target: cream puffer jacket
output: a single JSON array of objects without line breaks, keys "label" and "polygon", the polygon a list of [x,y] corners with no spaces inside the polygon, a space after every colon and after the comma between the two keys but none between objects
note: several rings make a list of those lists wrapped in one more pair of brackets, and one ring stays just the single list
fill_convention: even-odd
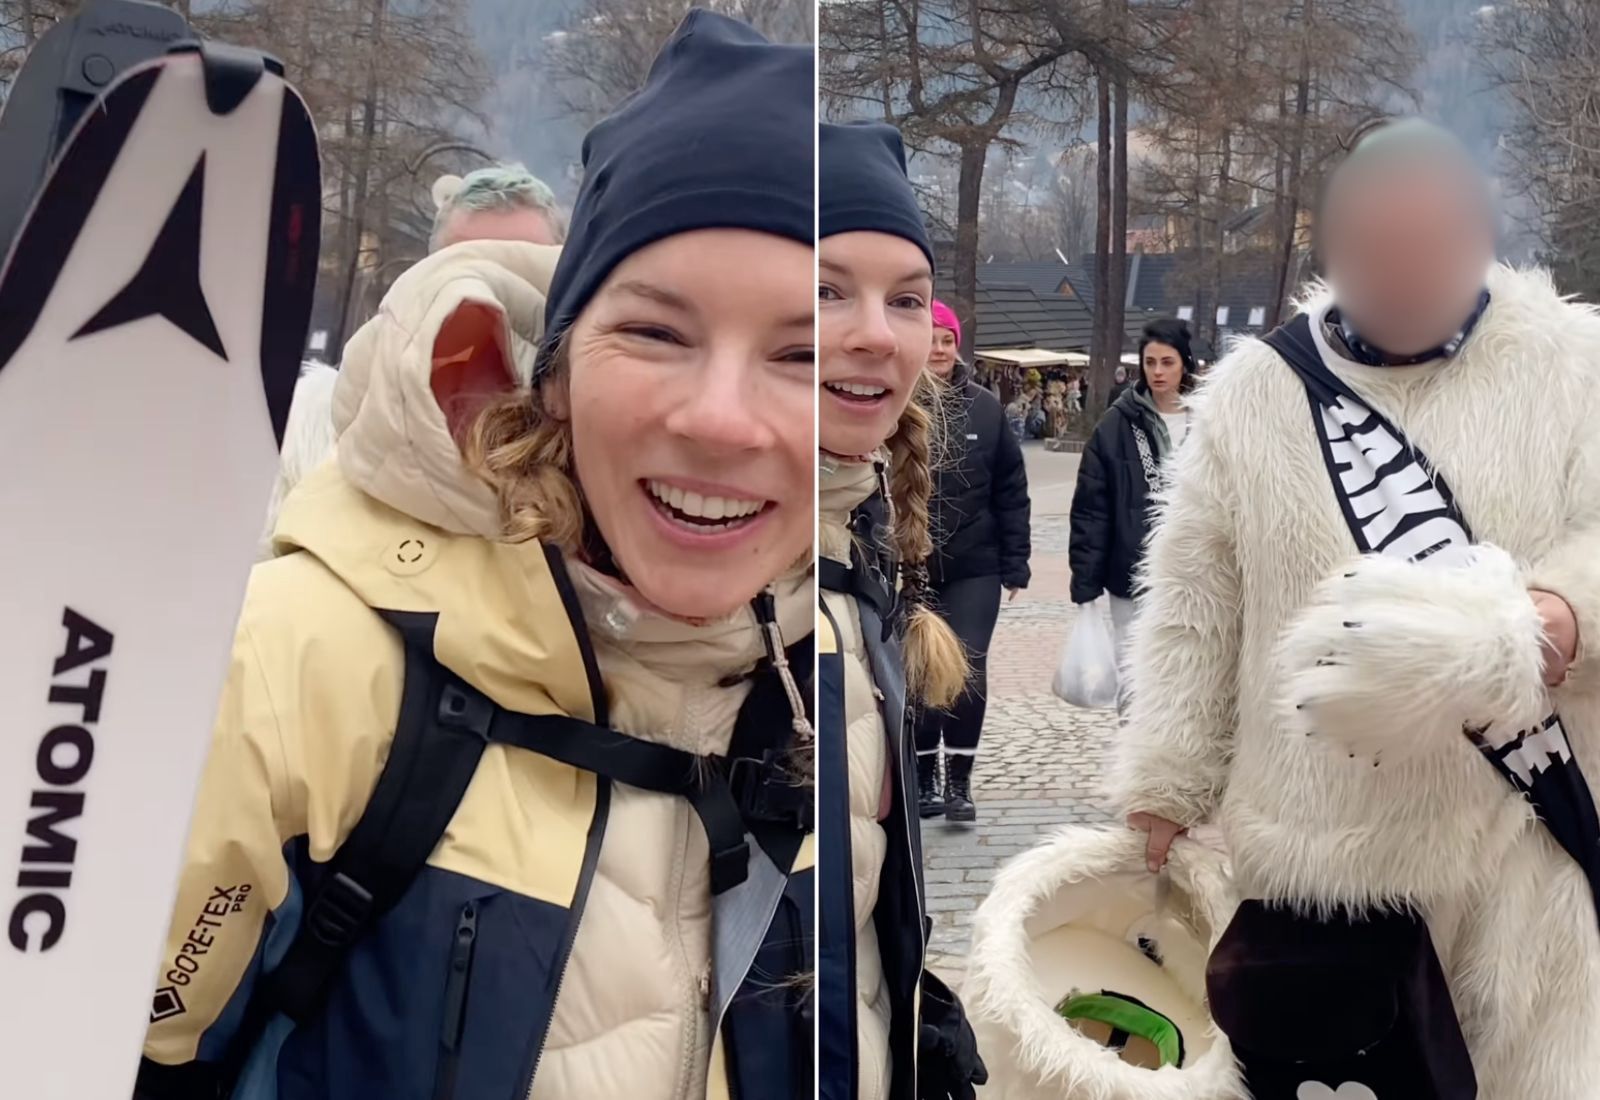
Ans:
[{"label": "cream puffer jacket", "polygon": [[[532,1100],[606,1096],[686,1100],[706,1095],[712,1037],[707,1016],[711,960],[709,852],[704,830],[686,800],[616,784],[595,878],[565,976]],[[493,495],[464,469],[428,386],[425,355],[443,308],[454,303],[428,281],[416,284],[415,299],[384,303],[393,323],[372,325],[348,345],[334,402],[340,467],[367,493],[435,526],[491,537],[501,529]],[[569,564],[608,695],[613,729],[698,754],[724,754],[749,685],[721,686],[724,679],[749,670],[765,653],[754,615],[746,608],[724,621],[692,626],[654,611],[610,579],[579,563]],[[438,279],[456,286],[476,277],[506,309],[518,382],[524,380],[543,327],[544,299],[560,248],[473,241],[447,249],[437,264]],[[815,590],[809,568],[792,571],[778,585],[778,620],[786,642],[809,631]]]},{"label": "cream puffer jacket", "polygon": [[[880,817],[890,751],[855,602],[846,594],[823,591],[822,601],[838,627],[840,649],[845,659],[845,709],[849,778],[850,835],[856,941],[857,1044],[860,1062],[859,1100],[879,1100],[888,1094],[892,1068],[889,1064],[890,1000],[882,966],[873,914],[878,898],[880,877],[888,841]],[[868,499],[879,486],[873,463],[825,463],[819,477],[819,556],[847,564],[850,560],[850,512]]]},{"label": "cream puffer jacket", "polygon": [[[332,405],[338,437],[336,460],[311,475],[285,502],[277,558],[258,567],[245,615],[273,630],[272,617],[296,606],[285,591],[274,608],[265,594],[317,569],[318,542],[350,543],[339,518],[395,514],[430,525],[438,537],[425,538],[441,563],[476,555],[490,560],[496,572],[467,583],[468,652],[482,689],[513,708],[519,655],[518,613],[493,586],[541,563],[538,548],[472,549],[479,540],[494,542],[501,529],[496,500],[488,486],[467,472],[430,386],[433,345],[442,322],[465,302],[481,302],[505,313],[508,329],[500,334],[513,383],[542,332],[544,295],[560,249],[506,242],[471,242],[437,253],[406,274],[347,346]],[[708,844],[701,824],[686,800],[614,783],[602,845],[534,1080],[532,1100],[615,1097],[637,1100],[689,1100],[728,1095],[708,1016],[712,935]],[[597,660],[613,729],[699,754],[725,753],[749,682],[739,679],[766,654],[755,616],[747,606],[723,620],[693,626],[657,613],[613,580],[574,561],[567,566]],[[516,877],[516,860],[551,859],[526,849],[544,821],[550,847],[573,839],[534,805],[519,805],[517,777],[485,779],[501,755],[492,747],[440,850],[488,883]],[[326,633],[364,651],[352,661],[359,699],[372,692],[371,738],[381,739],[399,701],[389,629],[327,579],[342,602]],[[815,590],[808,561],[775,583],[778,622],[786,642],[804,637],[814,626]],[[153,1031],[147,1053],[168,1064],[193,1059],[204,1027],[198,1014]],[[326,798],[350,799],[312,849],[336,847],[376,776],[357,774]],[[338,510],[319,502],[361,501]],[[312,781],[291,773],[290,785]],[[517,767],[539,771],[537,760]]]},{"label": "cream puffer jacket", "polygon": [[[1589,307],[1562,300],[1545,274],[1498,267],[1489,274],[1490,307],[1455,360],[1413,367],[1373,369],[1321,349],[1327,366],[1400,429],[1439,467],[1477,538],[1510,553],[1504,568],[1384,570],[1394,589],[1363,606],[1379,610],[1390,654],[1347,688],[1352,704],[1366,699],[1361,730],[1298,730],[1284,639],[1310,625],[1303,614],[1315,598],[1338,600],[1341,586],[1371,586],[1333,491],[1301,381],[1265,344],[1246,341],[1216,365],[1193,399],[1193,431],[1171,466],[1172,483],[1147,559],[1148,589],[1132,634],[1132,708],[1117,743],[1112,782],[1120,805],[1188,824],[1215,816],[1225,829],[1241,896],[1331,907],[1410,901],[1422,907],[1444,967],[1485,1100],[1590,1100],[1600,1086],[1600,931],[1586,879],[1509,785],[1460,732],[1403,718],[1540,693],[1537,617],[1529,613],[1528,587],[1557,591],[1576,611],[1583,647],[1567,683],[1550,694],[1592,790],[1600,777],[1600,457],[1600,317]],[[1393,743],[1379,764],[1343,735]],[[1308,304],[1315,323],[1331,303],[1325,292]]]}]

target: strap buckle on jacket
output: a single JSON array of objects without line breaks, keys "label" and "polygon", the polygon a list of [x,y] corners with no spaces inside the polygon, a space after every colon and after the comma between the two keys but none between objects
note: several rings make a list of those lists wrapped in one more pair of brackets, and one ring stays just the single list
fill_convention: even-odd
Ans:
[{"label": "strap buckle on jacket", "polygon": [[767,750],[761,757],[736,757],[728,760],[728,783],[743,820],[791,827],[809,833],[814,825],[814,794],[812,786],[797,782],[787,766],[791,754],[781,749]]}]

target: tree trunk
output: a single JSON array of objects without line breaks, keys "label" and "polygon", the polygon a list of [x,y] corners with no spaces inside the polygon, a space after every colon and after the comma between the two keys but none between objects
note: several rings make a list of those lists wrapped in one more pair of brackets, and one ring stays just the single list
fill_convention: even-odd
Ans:
[{"label": "tree trunk", "polygon": [[[1289,122],[1289,104],[1287,87],[1280,87],[1278,111],[1274,133],[1274,185],[1273,218],[1274,234],[1271,254],[1274,258],[1273,269],[1275,283],[1281,274],[1276,258],[1281,255],[1283,240],[1294,231],[1287,191],[1288,154],[1286,142]],[[1275,328],[1279,320],[1280,304],[1284,295],[1280,292],[1266,305],[1265,320],[1267,329]]]},{"label": "tree trunk", "polygon": [[354,181],[354,197],[351,233],[353,245],[349,253],[340,300],[339,313],[335,320],[333,348],[342,350],[350,322],[350,308],[355,289],[366,224],[369,180],[376,131],[379,58],[387,0],[373,0],[367,86],[363,103],[362,135]]},{"label": "tree trunk", "polygon": [[974,135],[960,150],[956,236],[954,309],[963,325],[961,355],[970,363],[977,330],[975,306],[976,268],[979,211],[988,143],[987,135]]},{"label": "tree trunk", "polygon": [[1128,95],[1126,74],[1119,72],[1115,81],[1115,113],[1113,123],[1113,199],[1109,277],[1109,296],[1106,335],[1110,368],[1106,377],[1111,378],[1124,350],[1127,283],[1128,149]]},{"label": "tree trunk", "polygon": [[1111,93],[1109,80],[1103,70],[1098,72],[1096,82],[1098,105],[1097,159],[1096,167],[1097,199],[1093,326],[1092,330],[1089,409],[1100,410],[1107,404],[1114,370],[1108,351],[1106,338],[1110,291],[1110,247],[1112,212],[1111,179],[1113,169]]},{"label": "tree trunk", "polygon": [[[1226,248],[1226,224],[1231,215],[1231,130],[1225,127],[1222,132],[1217,194],[1217,215],[1214,227],[1214,251],[1209,272],[1209,278],[1214,305],[1207,319],[1210,335],[1210,343],[1217,358],[1222,355],[1222,328],[1217,311],[1224,305],[1223,283]],[[1229,324],[1234,322],[1230,315]]]},{"label": "tree trunk", "polygon": [[1302,27],[1301,64],[1296,88],[1295,119],[1290,149],[1286,195],[1284,199],[1285,215],[1281,224],[1275,288],[1268,328],[1276,327],[1283,319],[1289,291],[1290,270],[1293,263],[1298,220],[1310,86],[1310,53],[1308,29]]},{"label": "tree trunk", "polygon": [[24,48],[30,51],[36,40],[35,27],[35,7],[34,0],[22,0],[22,21]]},{"label": "tree trunk", "polygon": [[1206,195],[1204,182],[1203,137],[1198,121],[1195,127],[1195,173],[1193,178],[1194,212],[1192,235],[1194,300],[1191,332],[1203,341],[1206,333],[1205,321],[1208,308],[1206,268]]},{"label": "tree trunk", "polygon": [[[880,54],[880,60],[887,59],[890,55],[888,44],[888,32],[885,11],[886,0],[879,0],[877,8]],[[894,117],[891,83],[889,71],[885,69],[881,84],[881,97],[883,112],[883,118],[887,121],[893,121]]]}]

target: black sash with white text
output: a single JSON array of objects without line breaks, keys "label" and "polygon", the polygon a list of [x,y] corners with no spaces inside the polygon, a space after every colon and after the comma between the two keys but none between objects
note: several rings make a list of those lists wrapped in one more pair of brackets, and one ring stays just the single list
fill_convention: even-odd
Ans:
[{"label": "black sash with white text", "polygon": [[[1458,562],[1473,543],[1471,531],[1442,475],[1396,426],[1368,406],[1324,364],[1304,313],[1264,338],[1304,382],[1334,491],[1358,550],[1430,565]],[[1512,787],[1527,798],[1550,833],[1584,870],[1600,913],[1600,823],[1592,793],[1573,755],[1558,715],[1552,711],[1539,725],[1495,746],[1478,739],[1480,749]]]}]

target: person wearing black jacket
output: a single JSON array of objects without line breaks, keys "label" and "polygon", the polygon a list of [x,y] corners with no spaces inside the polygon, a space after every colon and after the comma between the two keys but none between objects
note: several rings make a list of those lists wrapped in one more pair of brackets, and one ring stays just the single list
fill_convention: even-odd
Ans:
[{"label": "person wearing black jacket", "polygon": [[[948,451],[937,469],[932,511],[937,548],[930,570],[937,608],[968,650],[970,672],[964,691],[949,710],[920,709],[916,723],[920,815],[929,818],[942,812],[949,821],[970,822],[976,818],[970,783],[986,707],[986,658],[998,614],[1002,587],[1013,596],[1030,580],[1030,503],[1022,452],[996,397],[973,380],[971,368],[957,360],[960,337],[959,320],[945,303],[933,301],[934,342],[927,369],[945,380],[953,392],[945,434]],[[943,792],[939,783],[941,739],[945,764]]]},{"label": "person wearing black jacket", "polygon": [[1150,506],[1159,483],[1159,466],[1187,435],[1189,417],[1183,400],[1197,382],[1189,326],[1181,320],[1163,319],[1146,324],[1140,341],[1138,378],[1116,398],[1100,421],[1082,455],[1070,516],[1071,599],[1078,605],[1090,604],[1104,594],[1109,596],[1112,628],[1120,659],[1132,619],[1138,570],[1150,529]]}]

